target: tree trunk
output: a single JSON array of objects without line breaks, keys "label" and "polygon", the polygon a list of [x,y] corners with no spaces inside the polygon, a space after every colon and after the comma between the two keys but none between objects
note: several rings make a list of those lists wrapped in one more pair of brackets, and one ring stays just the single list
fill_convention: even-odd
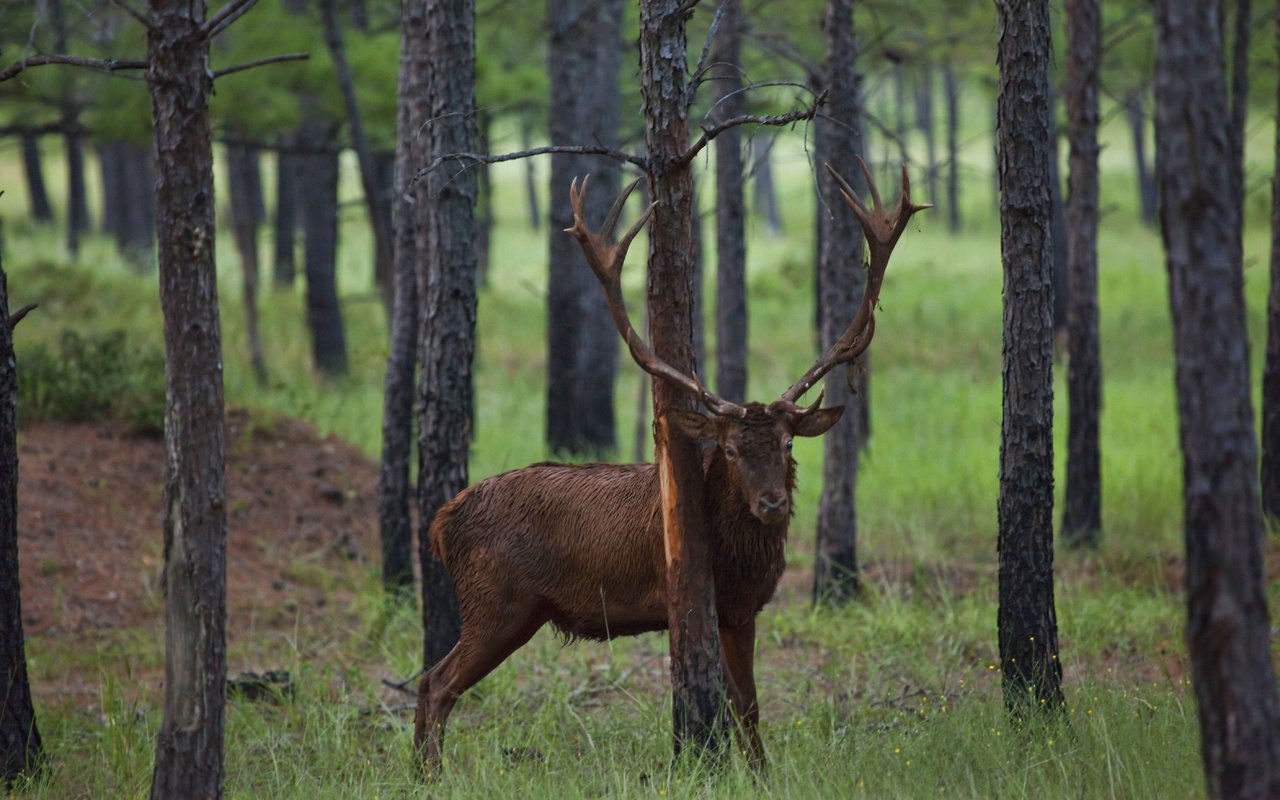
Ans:
[{"label": "tree trunk", "polygon": [[1143,109],[1141,91],[1136,91],[1129,95],[1125,103],[1126,116],[1130,126],[1134,152],[1141,219],[1150,226],[1154,226],[1156,221],[1156,190],[1155,177],[1149,167],[1146,155],[1145,122],[1146,116]]},{"label": "tree trunk", "polygon": [[334,377],[345,375],[348,368],[344,326],[338,297],[336,266],[338,227],[337,214],[339,155],[329,123],[312,121],[303,124],[300,139],[308,149],[299,164],[298,185],[305,234],[304,253],[305,258],[307,322],[311,335],[314,366],[324,375]]},{"label": "tree trunk", "polygon": [[1001,243],[1004,278],[1003,412],[998,513],[999,594],[998,633],[1005,703],[1015,715],[1038,706],[1057,710],[1063,703],[1053,585],[1053,393],[1052,374],[1053,298],[1052,209],[1053,153],[1049,80],[1050,36],[1048,3],[997,0],[999,27],[998,161],[1001,191]]},{"label": "tree trunk", "polygon": [[[659,471],[667,569],[667,594],[673,697],[674,748],[677,755],[686,750],[699,754],[718,754],[727,750],[729,726],[724,703],[724,684],[703,491],[701,458],[697,444],[676,432],[667,415],[671,409],[694,409],[694,399],[677,387],[656,380],[652,382],[655,426],[655,459]],[[692,321],[693,274],[692,251],[693,190],[691,169],[678,159],[689,143],[688,118],[691,98],[686,71],[686,17],[680,0],[641,0],[640,9],[641,84],[647,150],[651,168],[650,195],[656,205],[651,223],[648,284],[649,329],[654,353],[676,369],[690,375],[694,360]]]},{"label": "tree trunk", "polygon": [[222,797],[224,712],[226,690],[225,603],[226,508],[225,477],[225,431],[219,313],[216,280],[213,163],[208,102],[212,87],[208,40],[200,29],[205,16],[204,1],[151,0],[150,16],[157,24],[148,32],[148,73],[152,102],[155,149],[160,285],[166,348],[166,438],[165,531],[166,658],[164,719],[158,734],[151,798]]},{"label": "tree trunk", "polygon": [[926,178],[930,200],[939,197],[938,188],[938,169],[936,153],[936,147],[933,81],[933,69],[931,64],[923,63],[919,72],[916,99],[916,118],[917,126],[924,136],[925,140],[927,164]]},{"label": "tree trunk", "polygon": [[754,187],[754,212],[764,220],[770,232],[776,234],[782,231],[782,222],[779,210],[771,160],[772,149],[777,140],[775,136],[760,135],[749,140],[755,154],[752,168],[755,176]]},{"label": "tree trunk", "polygon": [[156,216],[155,197],[155,172],[152,154],[142,145],[122,142],[117,153],[123,180],[121,217],[119,221],[118,250],[140,272],[150,269],[153,257]]},{"label": "tree trunk", "polygon": [[365,133],[351,73],[337,20],[336,0],[319,0],[324,26],[326,45],[332,59],[350,130],[352,145],[356,154],[366,210],[375,243],[374,284],[379,290],[388,320],[393,312],[392,257],[392,234],[389,218],[384,218],[378,208],[379,182],[372,151]]},{"label": "tree trunk", "polygon": [[123,147],[122,143],[111,141],[99,141],[95,147],[99,161],[102,196],[102,231],[116,241],[118,249],[122,248],[126,235],[125,224],[127,196],[125,169],[125,161],[121,151]]},{"label": "tree trunk", "polygon": [[1050,224],[1052,255],[1052,325],[1054,335],[1066,334],[1067,326],[1069,281],[1067,261],[1068,255],[1068,230],[1060,169],[1059,146],[1059,132],[1056,113],[1056,98],[1051,82],[1049,88],[1050,155],[1049,172],[1049,187],[1051,194],[1052,211]]},{"label": "tree trunk", "polygon": [[959,102],[959,88],[951,61],[947,59],[942,68],[943,74],[947,116],[946,125],[947,150],[948,154],[947,165],[946,196],[948,227],[953,233],[959,231],[961,224],[959,205],[959,156],[958,152]]},{"label": "tree trunk", "polygon": [[1208,792],[1210,798],[1270,798],[1280,796],[1280,704],[1270,652],[1271,634],[1263,568],[1262,523],[1256,488],[1256,461],[1239,237],[1240,196],[1231,189],[1232,147],[1227,115],[1227,92],[1218,4],[1175,0],[1157,1],[1156,142],[1162,230],[1169,273],[1181,442],[1183,452],[1188,620],[1187,633]]},{"label": "tree trunk", "polygon": [[70,258],[75,259],[79,256],[81,234],[88,230],[89,220],[86,188],[84,176],[84,159],[82,138],[78,130],[78,113],[69,110],[62,120],[68,129],[65,135],[66,163],[68,184],[67,195],[68,210],[67,214],[66,245]]},{"label": "tree trunk", "polygon": [[[477,171],[478,191],[476,222],[477,286],[482,288],[489,286],[490,252],[494,219],[491,172],[488,164],[480,164],[475,167]],[[484,155],[491,155],[491,131],[493,123],[493,116],[488,110],[480,110],[477,116],[479,152]]]},{"label": "tree trunk", "polygon": [[[1261,503],[1264,514],[1273,520],[1280,520],[1280,169],[1273,172],[1272,187],[1270,283],[1267,307],[1267,334],[1262,388],[1261,477]],[[1275,147],[1276,161],[1280,164],[1280,126],[1276,127]],[[1276,28],[1275,53],[1280,57],[1280,28]],[[1280,85],[1275,99],[1280,110]]]},{"label": "tree trunk", "polygon": [[1067,98],[1070,180],[1067,210],[1068,226],[1068,446],[1062,536],[1071,546],[1095,546],[1101,526],[1101,497],[1099,420],[1102,396],[1097,304],[1098,144],[1099,109],[1098,104],[1099,71],[1101,52],[1101,21],[1100,0],[1067,0]]},{"label": "tree trunk", "polygon": [[704,281],[705,250],[704,245],[704,219],[701,211],[699,185],[699,179],[691,173],[692,197],[691,241],[693,265],[693,274],[691,284],[692,329],[694,353],[693,368],[697,374],[703,374],[706,363]]},{"label": "tree trunk", "polygon": [[[440,561],[432,555],[427,533],[437,510],[467,485],[473,409],[472,374],[475,349],[476,296],[474,234],[474,211],[477,189],[473,164],[462,160],[447,160],[418,184],[420,241],[425,247],[419,259],[420,343],[422,370],[419,385],[419,542],[423,579],[424,665],[429,667],[449,652],[456,642],[460,628],[460,617],[451,582]],[[450,153],[473,152],[476,144],[475,120],[475,21],[473,0],[434,0],[425,4],[426,48],[423,72],[431,123],[425,130],[425,164]]]},{"label": "tree trunk", "polygon": [[[561,232],[574,223],[568,199],[572,178],[589,173],[598,197],[616,196],[620,185],[620,166],[608,157],[551,156],[548,310],[546,441],[553,451],[579,454],[607,452],[616,447],[614,385],[617,368],[617,337],[606,306],[598,299],[594,280],[576,241]],[[618,144],[619,110],[618,78],[622,49],[621,29],[622,0],[549,0],[547,11],[549,23],[548,61],[551,92],[549,132],[551,145]],[[595,203],[587,210],[589,224],[596,229],[603,223],[609,207]]]},{"label": "tree trunk", "polygon": [[[858,594],[856,491],[859,454],[865,439],[863,406],[869,401],[864,391],[853,391],[865,366],[865,362],[836,368],[823,382],[829,406],[845,405],[845,413],[824,438],[823,486],[819,503],[813,599],[815,603],[845,603]],[[828,0],[824,22],[827,52],[828,107],[817,131],[818,160],[841,170],[860,194],[867,189],[855,160],[862,155],[861,128],[861,77],[856,68],[856,44],[853,25],[853,0]],[[820,204],[821,250],[819,254],[821,351],[825,351],[843,334],[862,299],[863,236],[855,218],[846,209],[837,184],[825,177],[819,181]]]},{"label": "tree trunk", "polygon": [[292,153],[279,148],[276,155],[276,204],[274,222],[274,244],[273,285],[276,289],[293,287],[296,271],[295,261],[297,217],[297,170],[299,159]]},{"label": "tree trunk", "polygon": [[398,80],[394,207],[394,294],[383,408],[382,449],[379,489],[379,523],[382,558],[383,589],[391,598],[411,603],[413,590],[410,468],[413,446],[414,383],[417,351],[419,246],[417,202],[426,198],[421,188],[411,189],[409,183],[418,166],[426,161],[425,151],[418,133],[430,118],[426,84],[424,3],[403,3],[401,7],[401,42]]},{"label": "tree trunk", "polygon": [[[532,159],[524,159],[524,165],[525,189],[527,198],[530,227],[536,230],[541,228],[541,215],[537,187],[535,163]],[[519,116],[522,149],[528,149],[532,147],[532,121],[528,113],[524,113]]]},{"label": "tree trunk", "polygon": [[[1248,56],[1252,23],[1251,15],[1251,0],[1235,0],[1234,39],[1231,56],[1232,60],[1230,94],[1229,140],[1231,151],[1230,171],[1231,189],[1240,199],[1240,213],[1236,221],[1240,229],[1236,237],[1242,248],[1243,242],[1245,179],[1245,140],[1249,89]],[[1240,260],[1243,264],[1243,253]]]},{"label": "tree trunk", "polygon": [[[394,247],[395,231],[394,227],[395,159],[395,149],[390,150],[374,150],[371,155],[373,164],[375,195],[373,203],[374,212],[379,220],[379,225],[384,227],[390,234],[391,261],[387,275],[376,278],[379,288],[385,283],[386,296],[384,309],[388,315],[388,329],[394,310],[394,286],[395,280]],[[375,267],[377,257],[375,244]]]},{"label": "tree trunk", "polygon": [[16,410],[18,385],[5,273],[0,267],[0,577],[0,653],[0,787],[6,787],[17,777],[38,771],[42,754],[42,742],[35,718],[25,657],[18,564],[17,513],[18,462]]},{"label": "tree trunk", "polygon": [[[736,403],[745,403],[747,384],[748,318],[745,266],[745,221],[743,144],[738,128],[730,128],[715,140],[716,294],[716,385],[719,396]],[[741,39],[745,29],[740,0],[721,0],[725,11],[721,19],[714,61],[718,68],[713,72],[716,95],[716,121],[723,121],[746,113],[740,62]]]},{"label": "tree trunk", "polygon": [[260,269],[258,251],[258,225],[254,197],[254,176],[257,172],[258,153],[245,145],[233,144],[226,147],[227,181],[232,232],[242,269],[242,288],[246,329],[251,366],[258,385],[265,385],[267,381],[265,357],[259,330],[258,291]]},{"label": "tree trunk", "polygon": [[44,178],[41,155],[38,136],[25,132],[21,134],[21,142],[24,171],[32,218],[37,222],[51,222],[54,217]]}]

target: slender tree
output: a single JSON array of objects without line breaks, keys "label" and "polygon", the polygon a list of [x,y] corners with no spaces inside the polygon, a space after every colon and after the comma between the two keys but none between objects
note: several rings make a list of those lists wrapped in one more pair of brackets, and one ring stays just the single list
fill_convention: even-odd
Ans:
[{"label": "slender tree", "polygon": [[335,377],[345,375],[348,369],[345,330],[338,294],[337,280],[339,152],[332,123],[314,117],[302,123],[299,138],[309,148],[300,159],[298,186],[304,232],[304,267],[306,278],[307,324],[310,332],[314,365],[324,376]]},{"label": "slender tree", "polygon": [[[677,432],[668,415],[672,409],[694,410],[694,399],[686,392],[663,381],[652,381],[656,461],[662,480],[662,510],[667,560],[667,594],[673,694],[674,751],[721,753],[727,748],[729,725],[723,706],[724,685],[703,498],[701,456],[695,443]],[[692,244],[693,190],[688,148],[691,93],[686,67],[686,8],[681,0],[640,0],[641,85],[649,168],[649,195],[655,204],[650,232],[648,298],[650,342],[657,356],[684,374],[693,374]]]},{"label": "slender tree", "polygon": [[10,317],[5,273],[0,267],[0,577],[0,653],[0,789],[6,789],[15,778],[37,771],[42,754],[42,742],[34,712],[25,657],[18,564],[17,514],[18,460],[16,413],[18,382],[12,331],[21,314]]},{"label": "slender tree", "polygon": [[24,171],[32,217],[37,222],[51,222],[54,217],[44,177],[39,138],[36,134],[25,131],[20,134]]},{"label": "slender tree", "polygon": [[1181,442],[1183,452],[1186,554],[1187,631],[1208,793],[1211,798],[1266,798],[1280,796],[1280,705],[1270,651],[1271,634],[1263,570],[1262,523],[1255,479],[1256,460],[1239,239],[1240,197],[1231,184],[1233,154],[1226,107],[1227,91],[1219,4],[1185,0],[1160,0],[1157,4],[1156,140],[1162,230],[1169,273]]},{"label": "slender tree", "polygon": [[954,66],[949,58],[942,66],[946,111],[946,143],[948,156],[947,160],[946,197],[948,228],[953,232],[959,231],[961,224],[959,201],[959,108],[960,88],[956,76]]},{"label": "slender tree", "polygon": [[296,248],[297,210],[297,174],[298,156],[291,151],[292,143],[278,148],[276,152],[276,203],[273,221],[274,242],[273,277],[272,281],[273,287],[279,289],[293,286],[296,272],[295,252]]},{"label": "slender tree", "polygon": [[1067,200],[1068,280],[1068,447],[1062,533],[1069,545],[1095,545],[1101,525],[1101,491],[1099,437],[1101,390],[1097,297],[1098,153],[1098,76],[1101,52],[1101,13],[1099,0],[1067,0],[1067,130],[1070,149],[1069,195]]},{"label": "slender tree", "polygon": [[1053,585],[1053,499],[1052,407],[1053,263],[1051,232],[1052,199],[1051,140],[1049,78],[1050,32],[1047,0],[997,0],[999,23],[998,161],[1000,185],[1001,245],[1004,276],[1003,412],[998,512],[999,586],[998,636],[1005,703],[1015,715],[1040,703],[1049,708],[1061,707],[1062,696]]},{"label": "slender tree", "polygon": [[257,236],[260,219],[256,213],[254,195],[258,155],[256,149],[240,144],[230,144],[226,149],[227,183],[233,239],[240,259],[242,272],[242,286],[246,331],[251,365],[255,378],[261,386],[266,384],[267,376],[265,356],[260,334],[258,306],[258,294],[260,267]]},{"label": "slender tree", "polygon": [[[617,338],[607,311],[595,296],[594,281],[577,244],[562,232],[574,223],[566,199],[573,177],[588,171],[604,196],[616,194],[620,185],[620,166],[614,158],[560,155],[551,156],[548,296],[546,437],[552,451],[582,454],[612,450],[616,444],[614,386],[617,367]],[[550,92],[549,137],[552,146],[575,145],[585,142],[613,146],[618,144],[622,0],[548,0],[547,15],[549,34],[548,58]],[[588,211],[590,224],[599,227],[607,210],[593,206]]]},{"label": "slender tree", "polygon": [[419,384],[419,545],[423,579],[424,665],[429,667],[448,653],[457,640],[461,621],[451,583],[442,563],[432,554],[428,531],[437,510],[467,485],[473,409],[472,374],[475,346],[476,299],[474,222],[477,182],[471,163],[446,155],[475,152],[475,21],[473,0],[412,0],[424,3],[425,46],[423,72],[430,123],[422,132],[428,162],[444,159],[423,178],[418,207],[419,252],[418,269],[420,379]]},{"label": "slender tree", "polygon": [[[730,129],[715,140],[716,244],[716,379],[719,396],[733,402],[744,403],[747,389],[748,313],[745,268],[745,212],[744,189],[745,174],[742,137],[737,129]],[[740,53],[745,24],[740,0],[721,0],[721,18],[714,60],[715,118],[719,123],[746,113]]]},{"label": "slender tree", "polygon": [[[1262,384],[1261,481],[1261,504],[1265,515],[1272,520],[1280,519],[1280,169],[1273,173],[1272,186],[1270,284],[1267,307],[1267,336]],[[1274,150],[1280,164],[1280,126],[1277,126]],[[1275,45],[1275,53],[1280,57],[1280,26],[1277,26]],[[1277,87],[1277,108],[1280,109],[1280,83]]]},{"label": "slender tree", "polygon": [[[824,385],[828,404],[846,406],[845,414],[824,437],[823,487],[818,509],[816,558],[813,594],[815,602],[846,602],[858,593],[856,489],[859,453],[865,442],[866,398],[865,364],[839,366],[826,377]],[[853,22],[853,0],[828,0],[824,22],[827,50],[828,109],[825,117],[818,119],[817,148],[819,159],[855,176],[855,191],[865,192],[865,183],[851,167],[862,154],[861,129],[861,79],[855,64],[856,50]],[[819,287],[820,349],[824,351],[840,338],[862,299],[862,282],[864,237],[854,217],[846,212],[839,186],[830,180],[819,180]]]}]

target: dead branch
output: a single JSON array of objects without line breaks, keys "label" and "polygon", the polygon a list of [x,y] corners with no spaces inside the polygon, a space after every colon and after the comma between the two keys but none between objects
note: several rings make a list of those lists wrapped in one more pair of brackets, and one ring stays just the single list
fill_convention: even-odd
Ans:
[{"label": "dead branch", "polygon": [[291,53],[267,57],[215,71],[212,76],[215,79],[239,72],[270,64],[291,61],[306,60],[310,58],[310,53]]},{"label": "dead branch", "polygon": [[39,306],[35,302],[25,306],[10,316],[7,321],[8,328],[12,331],[21,320],[29,313]]},{"label": "dead branch", "polygon": [[731,118],[712,126],[702,126],[703,134],[691,147],[682,153],[676,164],[681,165],[689,163],[710,142],[723,132],[731,128],[748,124],[775,126],[785,126],[800,121],[813,119],[819,107],[826,103],[827,93],[825,89],[807,108],[780,115],[743,115]]},{"label": "dead branch", "polygon": [[704,70],[708,68],[706,62],[714,42],[723,17],[731,0],[720,0],[717,6],[695,69],[689,80],[689,86],[691,90],[696,88],[700,83]]},{"label": "dead branch", "polygon": [[207,39],[211,39],[216,36],[257,4],[258,0],[231,0],[203,24],[202,31]]},{"label": "dead branch", "polygon": [[146,70],[149,66],[146,60],[103,59],[53,54],[55,55],[36,55],[27,57],[0,71],[0,82],[4,82],[13,78],[30,68],[54,64],[75,66],[109,74],[125,70]]},{"label": "dead branch", "polygon": [[602,145],[576,145],[574,146],[545,146],[501,154],[491,155],[472,153],[451,153],[436,158],[428,165],[418,170],[410,182],[411,187],[447,161],[458,160],[470,161],[476,164],[492,164],[547,154],[570,155],[596,155],[608,157],[620,162],[633,164],[647,174],[649,170],[648,159],[614,148]]}]

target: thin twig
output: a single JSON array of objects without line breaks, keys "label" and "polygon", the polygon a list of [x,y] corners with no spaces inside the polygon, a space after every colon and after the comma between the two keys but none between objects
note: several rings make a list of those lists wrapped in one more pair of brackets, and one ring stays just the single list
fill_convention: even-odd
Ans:
[{"label": "thin twig", "polygon": [[723,17],[730,3],[738,0],[720,0],[717,6],[695,69],[689,81],[689,87],[691,91],[699,85],[703,74],[707,59]]},{"label": "thin twig", "polygon": [[681,165],[689,163],[711,141],[728,129],[747,124],[778,126],[789,125],[799,121],[812,120],[817,113],[817,109],[826,102],[828,92],[824,91],[806,108],[780,115],[742,115],[728,119],[713,126],[703,126],[703,135],[677,159],[676,164]]},{"label": "thin twig", "polygon": [[216,36],[255,5],[259,0],[231,0],[203,24],[202,31],[206,39],[211,39]]},{"label": "thin twig", "polygon": [[579,146],[545,146],[501,154],[492,155],[464,152],[451,153],[436,158],[427,166],[417,171],[410,182],[411,187],[447,161],[458,160],[465,160],[480,164],[492,164],[547,154],[572,155],[596,155],[609,157],[620,162],[633,164],[643,171],[648,173],[648,159],[614,148],[602,145],[581,145]]},{"label": "thin twig", "polygon": [[146,60],[101,59],[63,55],[33,55],[25,58],[0,71],[0,83],[12,79],[27,69],[34,67],[55,64],[75,66],[109,74],[124,70],[145,70],[149,66]]},{"label": "thin twig", "polygon": [[35,303],[31,303],[18,310],[8,318],[7,323],[8,328],[12,331],[21,320],[29,313],[39,306]]},{"label": "thin twig", "polygon": [[304,60],[309,59],[309,53],[291,53],[267,57],[215,71],[212,76],[215,79],[231,74],[265,65],[282,62]]},{"label": "thin twig", "polygon": [[149,30],[154,29],[156,25],[153,19],[142,11],[134,7],[126,0],[112,0],[110,1],[119,7]]}]

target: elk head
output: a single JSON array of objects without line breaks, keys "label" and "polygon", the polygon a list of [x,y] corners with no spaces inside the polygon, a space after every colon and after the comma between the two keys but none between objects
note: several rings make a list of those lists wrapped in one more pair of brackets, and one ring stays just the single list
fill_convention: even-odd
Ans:
[{"label": "elk head", "polygon": [[821,408],[822,396],[805,408],[795,402],[837,365],[854,361],[868,348],[875,331],[875,310],[888,261],[912,214],[932,206],[912,204],[906,167],[902,167],[902,190],[894,208],[886,211],[866,164],[858,158],[874,202],[871,210],[864,206],[848,183],[828,164],[827,168],[865,234],[870,256],[866,268],[866,282],[860,306],[843,334],[804,375],[770,404],[750,403],[743,406],[716,396],[702,385],[696,374],[688,375],[659,358],[632,326],[622,296],[620,274],[629,245],[650,218],[655,204],[651,204],[618,241],[610,243],[620,212],[639,179],[620,193],[599,233],[588,230],[583,209],[590,176],[584,177],[580,191],[575,178],[570,193],[575,225],[565,230],[579,240],[588,264],[603,287],[610,316],[638,365],[650,374],[680,386],[697,398],[712,414],[711,418],[692,411],[671,411],[673,423],[689,438],[715,440],[744,495],[743,501],[756,517],[767,524],[783,522],[790,514],[790,453],[793,436],[821,436],[839,420],[844,407]]}]

